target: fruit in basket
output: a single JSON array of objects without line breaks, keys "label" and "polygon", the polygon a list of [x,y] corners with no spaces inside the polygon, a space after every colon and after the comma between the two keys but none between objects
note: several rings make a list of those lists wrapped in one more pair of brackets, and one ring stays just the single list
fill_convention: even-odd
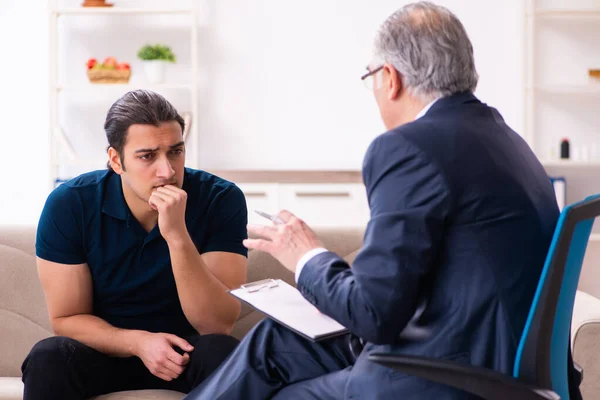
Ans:
[{"label": "fruit in basket", "polygon": [[87,62],[87,74],[91,83],[128,83],[131,73],[131,68],[129,64],[124,62],[117,62],[116,57],[106,57],[101,64],[94,58],[90,58]]},{"label": "fruit in basket", "polygon": [[88,70],[94,68],[97,64],[98,66],[97,60],[94,58],[90,58],[87,62],[87,68]]},{"label": "fruit in basket", "polygon": [[129,64],[122,62],[124,63],[119,63],[116,65],[116,69],[119,70],[129,70],[131,69]]},{"label": "fruit in basket", "polygon": [[102,62],[103,66],[107,69],[115,69],[117,64],[117,61],[115,57],[108,57]]}]

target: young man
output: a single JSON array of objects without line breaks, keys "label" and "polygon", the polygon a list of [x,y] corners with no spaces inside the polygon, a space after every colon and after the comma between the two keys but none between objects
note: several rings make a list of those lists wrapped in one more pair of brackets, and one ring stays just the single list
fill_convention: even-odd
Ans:
[{"label": "young man", "polygon": [[243,194],[234,184],[202,171],[185,168],[184,122],[173,106],[159,94],[138,90],[126,94],[112,105],[107,115],[105,129],[108,141],[109,169],[84,174],[58,187],[49,195],[39,222],[36,244],[37,263],[53,329],[57,335],[36,344],[22,366],[26,400],[55,399],[82,399],[110,392],[140,389],[170,389],[187,393],[217,368],[238,343],[229,334],[240,311],[240,303],[225,292],[245,282],[247,254],[242,242],[246,237],[247,211]]},{"label": "young man", "polygon": [[[424,1],[406,6],[385,20],[376,38],[374,56],[364,77],[372,90],[387,131],[375,139],[364,157],[363,174],[371,213],[362,248],[351,267],[338,256],[326,250],[307,225],[287,211],[278,214],[285,224],[250,228],[265,239],[247,239],[247,247],[269,252],[291,271],[295,271],[298,289],[310,303],[348,328],[353,335],[319,342],[311,342],[269,319],[257,325],[222,366],[186,398],[195,400],[340,399],[464,400],[474,398],[465,393],[370,362],[368,358],[371,353],[396,353],[446,359],[484,367],[511,374],[514,358],[559,213],[553,190],[545,171],[525,141],[504,122],[498,111],[480,102],[473,94],[478,81],[471,43],[460,21],[449,10]],[[571,385],[572,399],[581,398],[576,384]]]}]

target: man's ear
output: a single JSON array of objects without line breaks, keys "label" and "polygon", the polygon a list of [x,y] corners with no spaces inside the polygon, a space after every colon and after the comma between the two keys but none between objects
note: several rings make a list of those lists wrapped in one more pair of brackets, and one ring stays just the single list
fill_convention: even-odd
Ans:
[{"label": "man's ear", "polygon": [[383,77],[383,84],[387,94],[388,100],[392,101],[399,98],[403,90],[403,86],[402,75],[390,64],[385,63],[382,73]]},{"label": "man's ear", "polygon": [[115,172],[116,173],[120,175],[124,170],[124,169],[121,162],[121,158],[117,150],[112,147],[109,147],[108,151],[109,161],[111,167]]}]

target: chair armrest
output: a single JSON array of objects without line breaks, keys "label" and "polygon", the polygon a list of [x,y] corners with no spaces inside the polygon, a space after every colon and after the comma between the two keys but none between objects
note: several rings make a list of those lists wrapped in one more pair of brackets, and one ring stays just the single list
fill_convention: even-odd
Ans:
[{"label": "chair armrest", "polygon": [[560,400],[559,396],[551,390],[532,387],[518,381],[513,377],[488,369],[472,366],[450,361],[404,355],[375,353],[369,356],[369,360],[401,371],[411,375],[427,379],[431,381],[448,385],[479,396],[486,400],[504,400],[508,399],[531,400]]}]

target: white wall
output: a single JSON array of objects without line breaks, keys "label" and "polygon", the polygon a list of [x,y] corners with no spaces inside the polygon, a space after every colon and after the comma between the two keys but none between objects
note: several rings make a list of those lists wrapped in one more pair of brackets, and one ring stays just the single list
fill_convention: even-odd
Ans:
[{"label": "white wall", "polygon": [[[388,0],[375,1],[309,0],[300,3],[274,0],[235,1],[231,0],[205,0],[202,4],[199,50],[201,67],[200,110],[199,116],[201,168],[213,169],[360,169],[365,148],[383,128],[372,96],[358,80],[370,58],[372,38],[380,23],[406,1]],[[1,0],[0,5],[0,40],[8,54],[20,53],[19,63],[0,62],[0,76],[10,76],[2,101],[4,155],[0,160],[7,184],[0,198],[0,223],[35,222],[47,193],[46,176],[39,171],[47,165],[47,19],[43,0],[38,8],[17,0]],[[484,101],[498,108],[511,126],[520,131],[522,126],[522,12],[520,0],[446,0],[437,2],[447,6],[461,18],[473,42],[480,79],[477,95]],[[171,79],[185,79],[190,60],[186,39],[186,30],[180,17],[153,16],[127,20],[121,18],[101,17],[65,21],[61,26],[65,76],[69,82],[83,82],[86,78],[83,63],[90,57],[102,58],[111,55],[132,63],[132,82],[143,84],[144,77],[135,56],[137,49],[146,41],[164,41],[172,46],[180,60],[170,73]],[[91,157],[102,157],[105,146],[102,124],[107,108],[120,93],[111,91],[99,96],[88,93],[68,94],[64,97],[63,122],[77,150]],[[180,92],[164,93],[179,109],[189,107],[189,102]],[[122,7],[140,4],[137,0],[113,0]],[[66,4],[78,6],[82,0],[66,0]]]},{"label": "white wall", "polygon": [[18,0],[0,0],[0,44],[2,48],[2,59],[0,63],[0,78],[2,82],[0,101],[0,174],[0,224],[4,225],[36,222],[47,194],[48,142],[47,46],[46,39],[47,18],[44,1],[34,4]]},{"label": "white wall", "polygon": [[[203,127],[206,133],[201,150],[204,165],[216,168],[308,168],[313,169],[360,168],[363,154],[369,142],[383,130],[374,101],[359,79],[370,59],[372,38],[380,23],[390,14],[406,2],[394,0],[362,1],[332,0],[310,0],[301,2],[214,0],[212,5],[208,39],[206,48],[210,87]],[[512,126],[519,130],[522,123],[522,46],[520,40],[522,21],[520,1],[445,0],[437,2],[449,7],[462,19],[474,45],[477,65],[481,78],[477,93],[485,101],[498,107]]]}]

